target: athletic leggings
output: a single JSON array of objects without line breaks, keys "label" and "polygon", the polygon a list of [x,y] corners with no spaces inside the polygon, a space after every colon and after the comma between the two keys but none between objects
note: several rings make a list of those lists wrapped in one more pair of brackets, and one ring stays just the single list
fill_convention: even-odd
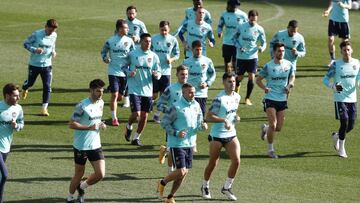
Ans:
[{"label": "athletic leggings", "polygon": [[341,119],[340,120],[340,125],[341,123],[339,130],[339,138],[340,140],[344,140],[346,135],[346,133],[350,132],[354,127],[355,120]]},{"label": "athletic leggings", "polygon": [[5,163],[8,153],[2,153],[1,151],[0,156],[0,177],[0,203],[3,203],[3,195],[5,183],[7,179],[8,175],[8,172]]}]

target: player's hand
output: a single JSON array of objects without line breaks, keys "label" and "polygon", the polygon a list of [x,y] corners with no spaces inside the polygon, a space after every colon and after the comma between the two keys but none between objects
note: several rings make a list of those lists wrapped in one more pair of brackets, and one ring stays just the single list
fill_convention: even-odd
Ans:
[{"label": "player's hand", "polygon": [[185,137],[187,133],[186,130],[181,130],[178,135],[180,138],[184,138]]},{"label": "player's hand", "polygon": [[52,53],[52,57],[55,58],[56,58],[57,54],[54,50]]},{"label": "player's hand", "polygon": [[13,129],[16,129],[18,126],[15,119],[12,119],[11,125]]},{"label": "player's hand", "polygon": [[95,124],[91,126],[89,126],[89,130],[95,131],[98,130],[98,126],[99,125]]},{"label": "player's hand", "polygon": [[221,38],[223,34],[224,33],[220,32],[218,34],[218,38]]},{"label": "player's hand", "polygon": [[264,91],[265,93],[269,93],[271,90],[271,88],[265,87]]},{"label": "player's hand", "polygon": [[134,35],[131,37],[135,44],[136,43],[141,40],[140,39],[140,38]]},{"label": "player's hand", "polygon": [[155,77],[157,77],[159,75],[158,71],[152,71],[152,75]]},{"label": "player's hand", "polygon": [[134,77],[136,75],[137,71],[136,67],[134,70],[130,72],[130,77]]},{"label": "player's hand", "polygon": [[167,64],[169,64],[173,63],[174,59],[169,57],[167,59]]},{"label": "player's hand", "polygon": [[210,42],[209,40],[209,47],[214,48],[214,46],[213,42]]},{"label": "player's hand", "polygon": [[240,122],[241,119],[239,115],[236,115],[234,121],[236,122]]},{"label": "player's hand", "polygon": [[208,126],[206,122],[202,122],[201,127],[203,128],[201,129],[207,130],[208,128]]},{"label": "player's hand", "polygon": [[99,125],[99,129],[104,130],[106,130],[107,126],[104,122],[101,122]]},{"label": "player's hand", "polygon": [[293,84],[288,84],[285,88],[285,89],[286,94],[289,94],[290,93],[292,88],[293,88]]},{"label": "player's hand", "polygon": [[37,48],[35,51],[36,54],[41,54],[45,51],[41,48]]},{"label": "player's hand", "polygon": [[336,3],[342,8],[346,7],[345,6],[345,4],[340,1]]},{"label": "player's hand", "polygon": [[334,83],[333,89],[337,92],[339,93],[343,91],[343,88],[341,84],[337,83],[335,85]]},{"label": "player's hand", "polygon": [[109,64],[110,63],[110,59],[109,58],[105,58],[104,61],[104,63]]},{"label": "player's hand", "polygon": [[209,86],[208,85],[206,82],[202,82],[200,85],[200,88],[203,89]]},{"label": "player's hand", "polygon": [[297,48],[292,48],[291,51],[294,56],[297,56],[298,54],[297,50],[295,49]]},{"label": "player's hand", "polygon": [[329,10],[325,10],[322,15],[324,17],[328,17],[329,13],[330,13]]},{"label": "player's hand", "polygon": [[226,119],[224,121],[224,125],[225,129],[230,130],[232,125],[230,121]]}]

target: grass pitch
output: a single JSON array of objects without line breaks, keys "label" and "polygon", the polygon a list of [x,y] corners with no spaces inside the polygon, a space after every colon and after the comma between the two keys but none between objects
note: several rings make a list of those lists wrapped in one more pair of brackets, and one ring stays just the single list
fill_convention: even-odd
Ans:
[{"label": "grass pitch", "polygon": [[[30,92],[28,99],[20,102],[25,112],[25,130],[15,134],[12,150],[8,158],[9,177],[5,190],[5,202],[15,203],[22,202],[46,203],[51,202],[64,202],[73,171],[72,148],[73,131],[68,128],[67,123],[76,103],[88,95],[87,86],[90,79],[101,78],[107,82],[107,66],[101,61],[100,52],[103,42],[113,34],[116,19],[125,17],[125,8],[132,3],[138,7],[138,18],[143,20],[151,33],[157,33],[159,20],[169,20],[174,31],[182,20],[185,8],[191,7],[191,1],[179,0],[153,0],[91,1],[2,0],[0,4],[0,87],[9,82],[20,84],[26,79],[27,73],[28,53],[22,46],[23,41],[34,31],[42,27],[48,18],[56,18],[59,23],[57,47],[58,56],[53,65],[53,92],[49,109],[50,117],[46,118],[37,116],[41,105],[41,85],[40,78]],[[254,106],[241,105],[239,111],[242,121],[237,127],[242,149],[241,166],[232,189],[241,202],[360,202],[360,172],[360,143],[358,126],[348,135],[346,145],[349,159],[339,159],[332,147],[330,133],[338,129],[339,125],[334,119],[334,110],[331,91],[322,85],[322,76],[326,73],[328,60],[327,45],[327,27],[328,19],[321,17],[322,10],[328,5],[326,0],[312,1],[308,0],[298,1],[275,0],[267,1],[242,1],[241,9],[246,12],[251,9],[258,9],[260,23],[264,28],[269,42],[275,32],[286,27],[289,20],[295,19],[299,21],[300,32],[305,36],[307,52],[306,58],[299,59],[296,84],[290,99],[284,128],[276,139],[275,146],[281,158],[276,161],[266,158],[266,144],[259,139],[259,126],[267,120],[261,106],[262,91],[255,86],[252,98]],[[129,109],[120,108],[118,113],[121,124],[118,128],[110,127],[102,134],[102,141],[106,159],[106,176],[103,181],[88,189],[86,195],[86,202],[159,202],[155,192],[156,181],[167,173],[166,167],[158,164],[158,147],[164,140],[164,130],[150,120],[142,136],[145,147],[139,149],[128,144],[123,138],[124,126],[129,114]],[[176,196],[176,202],[205,202],[200,195],[200,188],[204,169],[207,163],[207,132],[198,133],[198,152],[195,156],[192,169]],[[210,184],[214,202],[226,202],[220,190],[225,179],[229,162],[224,152],[219,166],[215,170]],[[216,48],[207,51],[217,67],[217,80],[209,91],[209,101],[222,88],[220,77],[223,72],[223,64],[221,54],[221,40],[217,39]],[[355,58],[360,58],[359,33],[360,11],[350,11],[351,34]],[[212,14],[214,31],[220,15],[225,9],[225,1],[215,0],[207,0],[204,5]],[[260,66],[264,65],[269,59],[269,49],[259,57]],[[110,111],[106,105],[103,119],[110,119]],[[103,99],[108,102],[111,96],[107,94]],[[240,93],[244,98],[245,87]],[[89,164],[87,174],[92,171]],[[175,65],[180,64],[183,57]]]}]

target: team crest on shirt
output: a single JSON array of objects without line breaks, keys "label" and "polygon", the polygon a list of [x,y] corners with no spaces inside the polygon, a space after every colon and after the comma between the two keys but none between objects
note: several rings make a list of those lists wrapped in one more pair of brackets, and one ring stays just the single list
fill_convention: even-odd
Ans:
[{"label": "team crest on shirt", "polygon": [[240,22],[241,19],[239,18],[237,18],[237,22]]},{"label": "team crest on shirt", "polygon": [[205,32],[207,30],[205,28],[201,28],[201,32]]},{"label": "team crest on shirt", "polygon": [[206,68],[206,64],[201,64],[202,69],[205,69]]},{"label": "team crest on shirt", "polygon": [[16,118],[17,115],[16,112],[12,112],[12,118]]},{"label": "team crest on shirt", "polygon": [[128,42],[124,42],[124,46],[128,46]]},{"label": "team crest on shirt", "polygon": [[294,40],[292,42],[294,46],[296,44],[296,40]]},{"label": "team crest on shirt", "polygon": [[147,60],[149,64],[150,63],[152,62],[152,58],[148,58]]},{"label": "team crest on shirt", "polygon": [[171,45],[172,44],[168,42],[167,44],[166,42],[167,47],[170,47]]},{"label": "team crest on shirt", "polygon": [[356,70],[357,69],[355,64],[354,66],[353,64],[353,70]]},{"label": "team crest on shirt", "polygon": [[254,35],[258,35],[258,31],[254,31],[253,34]]},{"label": "team crest on shirt", "polygon": [[135,27],[134,25],[134,31],[138,30],[137,29],[136,25]]}]

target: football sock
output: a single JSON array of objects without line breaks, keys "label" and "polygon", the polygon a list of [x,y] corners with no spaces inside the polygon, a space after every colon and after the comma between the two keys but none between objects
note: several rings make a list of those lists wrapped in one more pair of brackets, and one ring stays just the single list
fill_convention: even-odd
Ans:
[{"label": "football sock", "polygon": [[331,61],[332,60],[335,60],[335,53],[334,52],[329,52]]},{"label": "football sock", "polygon": [[203,180],[203,187],[205,188],[209,188],[209,183],[210,181]]},{"label": "football sock", "polygon": [[132,125],[127,124],[127,126],[126,124],[127,129],[132,130]]},{"label": "football sock", "polygon": [[251,97],[250,96],[254,87],[254,83],[253,80],[248,80],[247,87],[247,92],[246,97],[247,99]]},{"label": "football sock", "polygon": [[138,139],[140,139],[141,134],[140,134],[136,132],[133,138],[133,140]]},{"label": "football sock", "polygon": [[67,201],[70,201],[74,200],[74,194],[72,194],[69,192],[68,194]]},{"label": "football sock", "polygon": [[84,190],[89,186],[86,181],[84,181],[80,184],[80,188]]},{"label": "football sock", "polygon": [[111,111],[111,113],[112,119],[116,119],[116,115],[115,111]]},{"label": "football sock", "polygon": [[42,106],[43,109],[47,109],[48,107],[48,103],[43,103]]},{"label": "football sock", "polygon": [[232,185],[234,180],[233,178],[228,178],[230,177],[226,178],[226,180],[224,184],[224,189],[228,189],[231,188]]},{"label": "football sock", "polygon": [[268,151],[274,151],[274,147],[272,142],[271,144],[268,144]]},{"label": "football sock", "polygon": [[160,116],[160,113],[162,112],[158,111],[154,114],[157,116]]}]

